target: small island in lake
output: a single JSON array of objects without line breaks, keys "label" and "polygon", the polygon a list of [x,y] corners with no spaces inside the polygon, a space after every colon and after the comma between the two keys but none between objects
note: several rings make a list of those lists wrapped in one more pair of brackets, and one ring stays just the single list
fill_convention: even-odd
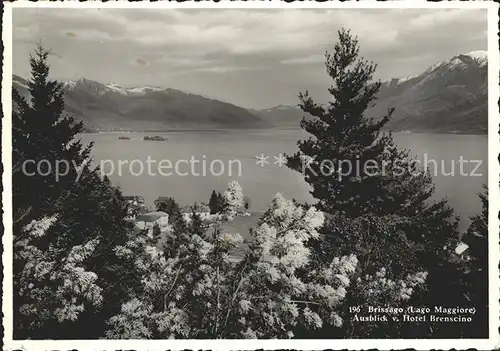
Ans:
[{"label": "small island in lake", "polygon": [[145,136],[144,135],[143,140],[154,141],[166,141],[167,139],[167,137],[159,136]]},{"label": "small island in lake", "polygon": [[121,140],[130,140],[131,138],[127,136],[120,136],[116,139]]}]

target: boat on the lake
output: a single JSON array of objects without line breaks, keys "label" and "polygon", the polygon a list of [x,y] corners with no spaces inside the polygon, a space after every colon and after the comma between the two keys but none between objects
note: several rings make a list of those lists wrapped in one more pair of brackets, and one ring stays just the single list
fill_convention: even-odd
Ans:
[{"label": "boat on the lake", "polygon": [[121,140],[130,140],[131,138],[127,136],[120,136],[116,139]]},{"label": "boat on the lake", "polygon": [[167,139],[167,137],[159,136],[145,136],[144,135],[143,140],[150,141],[166,141]]}]

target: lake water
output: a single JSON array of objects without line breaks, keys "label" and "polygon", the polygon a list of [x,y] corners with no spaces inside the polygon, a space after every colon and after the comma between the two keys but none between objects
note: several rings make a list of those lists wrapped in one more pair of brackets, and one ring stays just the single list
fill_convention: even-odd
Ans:
[{"label": "lake water", "polygon": [[[99,133],[81,135],[84,141],[94,140],[93,156],[95,164],[102,164],[102,172],[113,173],[109,176],[113,183],[121,188],[124,195],[141,195],[149,205],[160,196],[172,196],[181,204],[190,204],[194,202],[208,202],[212,189],[222,193],[231,179],[238,180],[246,195],[250,197],[252,212],[264,211],[275,193],[280,192],[289,198],[311,202],[308,185],[299,173],[290,170],[285,166],[279,167],[274,157],[282,153],[292,153],[296,151],[296,141],[307,136],[302,130],[256,130],[232,131],[153,133],[167,136],[169,141],[143,141],[144,133]],[[415,134],[394,134],[395,141],[401,148],[410,149],[412,155],[422,160],[435,160],[440,170],[434,178],[436,189],[436,197],[446,197],[451,205],[461,217],[460,229],[466,228],[470,216],[480,210],[480,202],[476,195],[481,189],[481,185],[487,182],[487,135]],[[465,163],[461,175],[459,165],[460,156],[465,160],[476,160],[482,163],[475,173],[482,176],[470,176],[475,166],[471,163]],[[256,163],[256,156],[269,156],[264,167]],[[451,171],[452,163],[455,168],[455,175],[442,175]],[[129,136],[131,140],[118,140],[118,136]],[[163,168],[159,170],[158,165],[161,160]]]}]

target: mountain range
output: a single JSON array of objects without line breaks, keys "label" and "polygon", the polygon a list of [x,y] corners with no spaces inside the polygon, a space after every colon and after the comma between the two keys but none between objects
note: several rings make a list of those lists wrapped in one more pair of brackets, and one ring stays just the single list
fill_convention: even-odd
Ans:
[{"label": "mountain range", "polygon": [[[192,129],[200,130],[209,129],[282,128],[300,128],[299,123],[305,114],[297,107],[281,105],[266,109],[245,109],[229,103],[183,92],[175,89],[147,86],[131,88],[125,88],[113,83],[105,84],[82,78],[76,81],[65,81],[63,87],[65,94],[66,112],[83,121],[87,131],[152,131]],[[449,133],[486,133],[488,121],[487,104],[487,51],[475,51],[465,54],[460,54],[448,60],[433,65],[419,75],[400,79],[394,79],[383,82],[374,106],[368,109],[366,115],[376,118],[384,115],[391,106],[395,108],[392,118],[386,127],[390,130],[399,131]],[[13,85],[24,97],[29,95],[26,79],[13,75]]]},{"label": "mountain range", "polygon": [[[262,128],[271,127],[271,124],[243,108],[227,103],[197,95],[186,93],[176,89],[154,87],[124,88],[114,83],[105,84],[83,78],[76,81],[65,81],[63,87],[65,98],[66,112],[83,121],[87,131],[162,131],[180,129],[221,129]],[[27,97],[29,93],[26,79],[14,75],[13,80],[13,86],[17,88],[23,96]]]}]

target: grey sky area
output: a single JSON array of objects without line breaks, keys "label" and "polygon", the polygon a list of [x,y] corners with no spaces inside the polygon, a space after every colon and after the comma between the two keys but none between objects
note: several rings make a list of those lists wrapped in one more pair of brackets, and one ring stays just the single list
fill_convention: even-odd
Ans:
[{"label": "grey sky area", "polygon": [[115,82],[125,87],[147,85],[174,88],[226,101],[245,107],[262,108],[280,104],[295,105],[298,93],[307,89],[319,100],[326,100],[329,82],[324,67],[324,52],[333,46],[338,28],[346,27],[359,37],[362,56],[379,64],[377,76],[383,79],[408,76],[420,73],[429,66],[461,53],[487,49],[487,23],[485,10],[412,9],[359,9],[301,10],[295,9],[243,10],[217,10],[213,9],[187,10],[158,9],[152,10],[124,9],[14,9],[13,34],[14,73],[24,77],[29,77],[28,56],[36,41],[41,39],[43,44],[54,52],[50,60],[53,77],[60,79],[76,79],[83,77],[105,83]]}]

